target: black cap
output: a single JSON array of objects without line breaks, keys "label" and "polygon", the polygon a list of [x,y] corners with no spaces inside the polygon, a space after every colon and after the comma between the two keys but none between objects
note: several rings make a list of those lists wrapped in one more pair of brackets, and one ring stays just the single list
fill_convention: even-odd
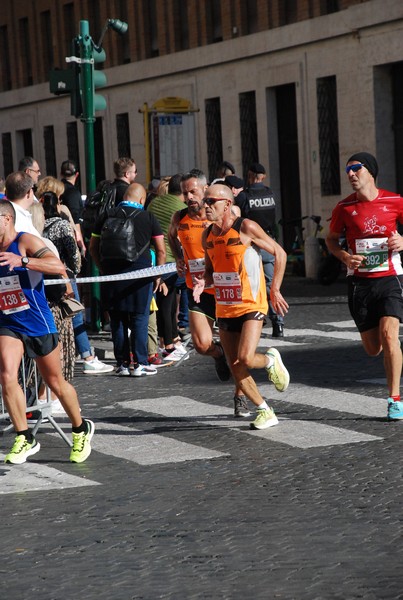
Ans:
[{"label": "black cap", "polygon": [[354,154],[348,159],[347,163],[354,161],[361,162],[367,169],[375,180],[378,174],[378,164],[376,158],[372,155],[366,152],[360,152],[355,154]]},{"label": "black cap", "polygon": [[225,177],[225,182],[228,186],[233,187],[236,189],[239,189],[244,187],[244,180],[234,175],[230,175]]},{"label": "black cap", "polygon": [[252,163],[249,168],[249,172],[250,171],[256,174],[266,174],[266,171],[263,165],[259,163]]}]

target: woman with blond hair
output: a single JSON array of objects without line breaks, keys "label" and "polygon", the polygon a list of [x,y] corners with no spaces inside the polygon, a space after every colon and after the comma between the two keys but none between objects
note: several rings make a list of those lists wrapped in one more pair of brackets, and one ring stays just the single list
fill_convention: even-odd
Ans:
[{"label": "woman with blond hair", "polygon": [[[80,266],[71,270],[72,272],[71,283],[73,290],[75,299],[80,301],[80,298],[75,277],[80,270],[81,264],[81,257],[76,243],[75,226],[69,209],[60,202],[60,198],[64,191],[64,184],[59,180],[48,175],[38,182],[37,193],[39,200],[44,200],[47,193],[52,193],[55,197],[52,202],[44,201],[45,215],[47,219],[51,217],[48,210],[52,210],[52,217],[67,217],[71,226],[71,235],[75,245],[72,252],[76,260],[80,260]],[[113,366],[105,364],[92,354],[92,351],[85,326],[82,313],[79,313],[72,318],[75,340],[75,344],[78,352],[83,360],[83,369],[85,374],[92,374],[105,373],[113,371]],[[47,223],[45,223],[45,234],[58,248],[58,242],[57,235],[53,236],[47,234]],[[63,262],[63,256],[60,257]]]},{"label": "woman with blond hair", "polygon": [[58,211],[63,214],[67,217],[72,228],[74,235],[75,233],[75,225],[70,211],[67,206],[63,205],[60,200],[61,195],[63,194],[65,188],[63,182],[60,180],[51,176],[46,176],[38,182],[36,192],[37,197],[40,202],[42,197],[45,192],[53,192],[57,197],[59,202]]}]

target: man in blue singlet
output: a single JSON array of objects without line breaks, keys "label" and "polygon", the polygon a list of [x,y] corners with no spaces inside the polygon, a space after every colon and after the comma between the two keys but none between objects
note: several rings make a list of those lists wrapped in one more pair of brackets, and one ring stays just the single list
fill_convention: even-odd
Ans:
[{"label": "man in blue singlet", "polygon": [[[5,458],[5,463],[22,464],[30,456],[38,452],[41,446],[28,427],[26,417],[26,402],[24,394],[18,382],[18,369],[25,350],[27,357],[34,359],[45,382],[59,399],[72,423],[73,446],[70,455],[71,462],[83,463],[91,452],[91,441],[94,431],[94,424],[90,420],[82,419],[76,391],[62,376],[57,330],[44,294],[43,273],[60,274],[64,271],[63,263],[45,246],[42,239],[24,232],[17,233],[14,226],[15,220],[15,211],[11,202],[3,199],[0,203],[0,381],[3,399],[17,435],[12,448]],[[33,195],[33,180],[26,173],[11,173],[6,180],[6,195],[13,197],[16,191]]]}]

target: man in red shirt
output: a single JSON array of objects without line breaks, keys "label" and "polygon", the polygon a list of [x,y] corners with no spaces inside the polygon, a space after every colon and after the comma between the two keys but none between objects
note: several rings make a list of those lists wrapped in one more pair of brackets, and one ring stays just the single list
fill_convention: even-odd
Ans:
[{"label": "man in red shirt", "polygon": [[[378,173],[378,166],[375,157],[365,152],[360,152],[351,156],[347,162],[346,172],[353,190],[352,194],[337,204],[333,212],[326,243],[330,251],[347,266],[349,309],[360,333],[365,351],[371,356],[378,356],[383,350],[386,375],[389,394],[387,415],[389,420],[403,420],[403,404],[400,397],[400,380],[402,368],[402,354],[399,338],[399,323],[403,321],[403,271],[400,254],[403,249],[403,238],[397,233],[397,222],[403,223],[403,199],[400,195],[377,188],[375,181]],[[342,249],[339,243],[340,235],[345,231],[348,247],[348,252]]]}]

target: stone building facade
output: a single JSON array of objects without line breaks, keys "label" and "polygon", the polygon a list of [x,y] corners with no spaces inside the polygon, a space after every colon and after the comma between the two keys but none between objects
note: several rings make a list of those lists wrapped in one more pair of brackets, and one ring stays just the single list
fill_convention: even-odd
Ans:
[{"label": "stone building facade", "polygon": [[[102,42],[107,56],[104,68],[108,83],[102,92],[107,102],[107,110],[97,113],[95,132],[97,180],[112,176],[112,162],[117,156],[130,154],[137,161],[140,182],[146,183],[150,176],[172,174],[158,171],[161,165],[174,171],[193,163],[213,178],[220,160],[230,160],[239,176],[245,175],[249,163],[258,160],[267,167],[268,180],[278,197],[279,215],[286,221],[310,214],[321,215],[325,223],[335,203],[349,191],[343,167],[349,155],[362,149],[376,154],[380,167],[379,185],[403,193],[403,49],[403,3],[399,0],[114,0],[4,0],[0,17],[0,175],[17,168],[19,158],[32,153],[45,173],[57,175],[61,162],[68,157],[77,160],[84,175],[84,134],[81,122],[70,115],[69,95],[55,96],[49,92],[49,69],[66,68],[65,57],[71,54],[71,40],[78,34],[79,20],[87,20],[95,43],[107,18],[120,18],[130,25],[125,37],[109,31]],[[162,120],[178,97],[184,104],[183,115],[192,123],[185,141],[177,120]],[[166,113],[157,110],[165,98]],[[181,143],[182,160],[174,154]],[[292,230],[284,231],[289,246]],[[165,125],[158,129],[157,115]],[[308,234],[314,226],[306,222]],[[87,190],[82,176],[83,194]]]}]

